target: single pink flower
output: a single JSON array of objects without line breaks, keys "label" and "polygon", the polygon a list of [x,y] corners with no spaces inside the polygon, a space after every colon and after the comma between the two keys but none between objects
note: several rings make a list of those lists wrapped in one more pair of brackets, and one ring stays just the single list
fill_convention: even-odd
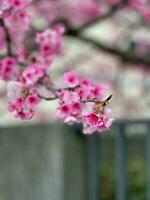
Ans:
[{"label": "single pink flower", "polygon": [[68,104],[61,104],[58,108],[57,115],[56,113],[57,117],[58,117],[62,119],[67,118],[65,117],[70,116],[70,110],[71,112],[70,107]]},{"label": "single pink flower", "polygon": [[64,90],[58,94],[62,100],[64,102],[68,104],[75,102],[79,102],[80,101],[80,97],[78,93],[75,91]]},{"label": "single pink flower", "polygon": [[100,118],[93,112],[88,114],[85,116],[85,119],[89,125],[96,126],[98,126],[100,122]]},{"label": "single pink flower", "polygon": [[101,118],[101,123],[100,124],[97,128],[98,131],[100,132],[104,131],[109,130],[111,125],[113,121],[113,119],[111,118],[103,118],[102,120]]},{"label": "single pink flower", "polygon": [[72,116],[69,116],[65,118],[64,122],[70,125],[71,125],[78,122],[76,117]]},{"label": "single pink flower", "polygon": [[35,113],[31,110],[32,111],[22,111],[16,112],[18,113],[14,116],[17,118],[19,118],[23,120],[31,120],[34,114]]},{"label": "single pink flower", "polygon": [[3,58],[0,62],[0,78],[6,80],[11,79],[14,75],[16,68],[17,63],[15,59],[11,57],[8,56],[8,57]]},{"label": "single pink flower", "polygon": [[81,103],[77,102],[76,102],[72,104],[71,105],[71,114],[74,115],[79,115],[81,112]]},{"label": "single pink flower", "polygon": [[73,71],[68,71],[70,72],[66,72],[64,75],[64,82],[70,87],[76,87],[79,83],[79,81],[77,73]]},{"label": "single pink flower", "polygon": [[26,68],[25,69],[22,73],[22,81],[23,83],[26,87],[34,85],[40,78],[42,78],[45,72],[45,67],[41,65],[42,66],[34,64],[32,65],[31,65]]},{"label": "single pink flower", "polygon": [[39,104],[41,99],[37,96],[33,95],[31,95],[26,98],[26,103],[28,108],[32,108],[38,104]]},{"label": "single pink flower", "polygon": [[24,8],[27,3],[27,0],[9,0],[12,7],[16,9],[20,9]]}]

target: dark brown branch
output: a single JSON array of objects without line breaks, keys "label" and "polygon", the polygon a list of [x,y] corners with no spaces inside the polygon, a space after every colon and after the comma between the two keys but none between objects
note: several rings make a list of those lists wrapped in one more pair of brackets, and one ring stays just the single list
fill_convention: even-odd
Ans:
[{"label": "dark brown branch", "polygon": [[57,96],[51,97],[45,97],[39,94],[38,96],[42,99],[47,100],[45,101],[50,101],[58,99],[58,97]]},{"label": "dark brown branch", "polygon": [[75,37],[78,39],[82,40],[82,41],[90,44],[97,48],[97,49],[105,51],[117,57],[118,57],[124,62],[136,64],[141,64],[150,65],[150,57],[149,57],[146,55],[140,55],[130,50],[125,51],[115,47],[109,46],[107,44],[93,40],[94,39],[83,36],[82,31],[86,28],[95,24],[100,21],[102,21],[110,17],[118,11],[119,9],[128,4],[128,0],[123,0],[123,2],[122,2],[116,6],[112,7],[110,11],[104,15],[91,22],[89,22],[85,24],[77,29],[71,26],[67,21],[63,20],[60,21],[65,25],[66,29],[66,36],[70,36]]},{"label": "dark brown branch", "polygon": [[73,91],[79,87],[79,85],[78,85],[74,87],[70,87],[60,88],[55,89],[56,92],[60,92],[64,90]]},{"label": "dark brown branch", "polygon": [[125,51],[115,47],[109,46],[101,42],[99,42],[91,38],[85,36],[81,33],[80,29],[75,29],[71,27],[66,23],[65,24],[66,28],[67,26],[66,36],[74,37],[78,39],[90,44],[94,47],[95,47],[100,50],[103,50],[113,55],[118,57],[124,62],[136,64],[141,64],[150,65],[150,57],[143,55],[141,55],[137,54],[130,50]]},{"label": "dark brown branch", "polygon": [[126,4],[124,3],[118,3],[118,5],[112,6],[109,11],[100,16],[94,20],[92,21],[90,21],[86,23],[80,27],[80,31],[85,30],[85,28],[91,27],[92,26],[109,18],[113,16],[113,14],[114,14],[119,10]]},{"label": "dark brown branch", "polygon": [[110,95],[109,97],[102,101],[103,100],[99,100],[95,98],[93,99],[80,100],[80,102],[85,103],[87,103],[90,102],[88,103],[93,102],[98,104],[102,104],[109,103],[109,102],[111,99],[113,95]]},{"label": "dark brown branch", "polygon": [[150,65],[150,57],[142,55],[137,54],[130,50],[126,51],[122,50],[121,49],[109,46],[101,42],[96,41],[92,39],[78,34],[77,37],[79,39],[92,45],[98,49],[100,49],[109,53],[120,58],[123,62],[131,63],[136,64],[141,64]]},{"label": "dark brown branch", "polygon": [[[128,4],[128,0],[122,0],[121,2],[116,5],[112,6],[109,10],[108,12],[104,13],[104,14],[99,16],[95,19],[91,21],[91,20],[85,23],[77,29],[80,29],[80,32],[86,28],[90,27],[96,24],[97,23],[101,22],[109,18],[119,10]],[[66,20],[66,19],[59,18],[55,20],[54,19],[53,24],[62,23],[64,23],[64,21],[66,26],[66,23],[68,24],[68,22],[66,22]],[[70,24],[69,26],[71,26]],[[73,27],[72,28],[73,30]],[[74,30],[75,32],[75,29]]]},{"label": "dark brown branch", "polygon": [[[99,104],[103,104],[108,101],[107,100],[107,99],[103,101],[95,99],[88,99],[86,100],[80,100],[81,103],[93,103],[91,102]],[[59,99],[61,100],[58,96],[50,97],[46,97],[39,94],[38,96],[42,99],[47,101],[51,101]]]},{"label": "dark brown branch", "polygon": [[[20,65],[20,66],[25,67],[26,65],[26,63],[20,62],[18,59],[17,55],[13,54],[12,47],[12,40],[8,29],[2,17],[0,17],[0,26],[2,26],[4,30],[5,34],[6,45],[7,53],[8,56],[12,56],[17,59],[17,60]],[[4,57],[5,56],[7,55],[2,55],[1,54],[0,59]]]},{"label": "dark brown branch", "polygon": [[2,17],[0,17],[0,26],[2,26],[5,32],[5,36],[7,49],[7,55],[9,56],[13,56],[11,45],[12,42],[11,39],[8,29],[6,26],[4,21]]}]

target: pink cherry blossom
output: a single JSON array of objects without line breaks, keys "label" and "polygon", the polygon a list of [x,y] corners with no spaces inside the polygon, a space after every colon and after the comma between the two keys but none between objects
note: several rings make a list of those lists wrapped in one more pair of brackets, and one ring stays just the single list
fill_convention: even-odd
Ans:
[{"label": "pink cherry blossom", "polygon": [[49,29],[48,29],[41,33],[37,33],[36,37],[36,41],[39,45],[39,51],[41,58],[43,58],[44,59],[46,64],[51,64],[52,61],[56,55],[60,54],[63,48],[63,43],[62,36],[64,32],[64,30],[63,26],[59,25],[59,26],[54,29],[55,30]]},{"label": "pink cherry blossom", "polygon": [[90,126],[85,120],[83,123],[83,133],[86,134],[91,134],[97,130],[96,127],[92,126]]},{"label": "pink cherry blossom", "polygon": [[[35,114],[36,112],[36,108],[38,104],[39,104],[41,100],[39,96],[36,88],[32,88],[29,90],[22,87],[18,89],[22,91],[19,91],[18,97],[14,97],[16,98],[10,100],[8,104],[8,111],[14,113],[16,118],[19,118],[24,120],[28,120],[32,118]],[[17,84],[16,85],[19,83],[10,83],[12,84]],[[10,86],[7,88],[10,89]]]},{"label": "pink cherry blossom", "polygon": [[22,110],[25,102],[23,98],[22,97],[18,97],[17,99],[11,102],[9,102],[8,109],[11,113],[12,112],[16,110],[16,111],[20,110],[18,111]]},{"label": "pink cherry blossom", "polygon": [[17,118],[19,118],[23,120],[31,120],[33,118],[34,112],[32,110],[28,111],[22,111],[22,110],[18,112],[17,113],[15,116]]},{"label": "pink cherry blossom", "polygon": [[84,133],[90,134],[96,131],[101,132],[108,130],[109,130],[110,127],[113,121],[113,120],[114,119],[110,118],[96,114],[97,113],[91,112],[93,113],[90,113],[85,116],[84,129]]},{"label": "pink cherry blossom", "polygon": [[26,99],[26,103],[28,108],[32,108],[39,104],[41,99],[39,99],[41,98],[35,95],[29,95]]},{"label": "pink cherry blossom", "polygon": [[98,84],[96,85],[94,85],[91,90],[92,93],[94,98],[99,98],[100,99],[104,97],[105,95],[107,86],[105,85],[104,85],[100,84],[102,85]]},{"label": "pink cherry blossom", "polygon": [[[82,123],[84,133],[89,134],[97,131],[101,132],[109,129],[113,120],[110,116],[110,110],[104,106],[100,106],[103,100],[106,101],[106,107],[109,102],[110,98],[107,98],[108,89],[104,84],[95,83],[89,78],[85,76],[81,76],[76,72],[74,70],[66,72],[63,77],[64,85],[59,88],[53,79],[51,79],[52,74],[49,70],[57,56],[62,53],[64,44],[64,32],[67,36],[71,32],[76,35],[76,30],[82,26],[99,19],[103,13],[107,15],[106,11],[110,9],[114,4],[116,7],[120,0],[103,0],[102,2],[89,0],[75,2],[59,1],[43,1],[21,0],[0,0],[0,51],[1,55],[0,62],[0,79],[7,83],[8,111],[12,113],[16,118],[23,120],[31,120],[36,114],[40,102],[46,100],[48,101],[57,100],[57,117],[67,124]],[[145,0],[144,5],[140,4],[142,0],[138,0],[138,5],[135,0],[130,0],[130,7],[140,13],[143,18],[148,21],[149,19],[149,13],[146,7],[147,4]],[[65,28],[61,23],[63,22],[66,26]]]},{"label": "pink cherry blossom", "polygon": [[45,72],[45,67],[43,66],[41,66],[34,64],[30,66],[29,66],[26,68],[25,69],[22,73],[22,83],[27,87],[34,85],[39,79],[43,77]]},{"label": "pink cherry blossom", "polygon": [[27,0],[9,0],[10,4],[10,6],[11,6],[16,9],[20,9],[24,8],[27,3]]},{"label": "pink cherry blossom", "polygon": [[100,123],[100,117],[99,117],[93,112],[94,113],[89,113],[89,114],[85,116],[85,119],[89,125],[96,126],[97,127]]},{"label": "pink cherry blossom", "polygon": [[58,108],[57,115],[56,113],[57,117],[58,117],[62,119],[66,118],[67,116],[71,116],[70,115],[71,110],[69,105],[65,104],[61,104]]},{"label": "pink cherry blossom", "polygon": [[114,119],[110,118],[102,118],[101,121],[100,125],[97,127],[97,130],[100,132],[104,131],[109,130],[112,123]]},{"label": "pink cherry blossom", "polygon": [[16,66],[17,65],[16,60],[12,57],[7,57],[3,58],[0,62],[0,79],[8,80],[9,79],[13,78],[15,72]]},{"label": "pink cherry blossom", "polygon": [[75,91],[71,91],[65,90],[58,93],[58,94],[63,102],[67,103],[68,104],[72,103],[73,102],[79,102],[80,98],[79,93]]},{"label": "pink cherry blossom", "polygon": [[71,111],[72,115],[75,115],[73,116],[78,115],[81,113],[81,103],[77,102],[76,102],[72,104],[71,105]]},{"label": "pink cherry blossom", "polygon": [[77,118],[73,116],[69,116],[65,118],[64,122],[70,125],[71,125],[78,122]]},{"label": "pink cherry blossom", "polygon": [[75,87],[79,84],[79,80],[76,72],[72,71],[68,71],[70,72],[66,72],[64,75],[64,82],[70,87]]}]

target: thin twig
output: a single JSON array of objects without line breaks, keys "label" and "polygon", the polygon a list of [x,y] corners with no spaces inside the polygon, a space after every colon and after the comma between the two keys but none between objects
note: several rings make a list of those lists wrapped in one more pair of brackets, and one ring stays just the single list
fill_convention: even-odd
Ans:
[{"label": "thin twig", "polygon": [[42,99],[47,100],[45,101],[50,101],[58,99],[58,97],[57,96],[51,97],[45,97],[39,94],[38,96]]},{"label": "thin twig", "polygon": [[104,14],[99,16],[99,17],[92,21],[86,23],[80,27],[80,31],[85,30],[85,28],[88,28],[98,23],[102,22],[107,19],[111,17],[126,4],[122,3],[118,3],[118,5],[112,6],[108,12],[104,13]]}]

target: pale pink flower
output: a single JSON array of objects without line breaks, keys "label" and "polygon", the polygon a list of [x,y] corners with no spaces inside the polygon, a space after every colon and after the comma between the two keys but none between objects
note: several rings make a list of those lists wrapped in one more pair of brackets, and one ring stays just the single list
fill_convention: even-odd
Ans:
[{"label": "pale pink flower", "polygon": [[58,24],[55,26],[55,30],[58,34],[63,35],[65,32],[65,28],[62,24]]},{"label": "pale pink flower", "polygon": [[93,96],[93,98],[98,98],[99,99],[103,98],[106,93],[107,86],[106,85],[98,84],[100,85],[95,85],[91,88],[91,92]]},{"label": "pale pink flower", "polygon": [[56,114],[58,118],[59,118],[63,119],[69,116],[70,116],[71,110],[69,105],[67,104],[61,104],[58,108],[57,114]]},{"label": "pale pink flower", "polygon": [[55,30],[49,29],[48,29],[41,33],[37,33],[36,37],[36,41],[39,45],[40,48],[39,53],[39,57],[43,58],[44,63],[48,64],[52,64],[51,63],[56,55],[60,54],[63,48],[63,42],[62,38],[63,30],[64,28],[61,26],[59,26],[54,29]]},{"label": "pale pink flower", "polygon": [[11,79],[14,75],[16,68],[17,63],[15,59],[11,57],[8,56],[4,58],[0,61],[0,79],[5,79],[3,80]]},{"label": "pale pink flower", "polygon": [[25,103],[23,98],[21,97],[20,97],[15,100],[11,102],[9,102],[8,106],[8,110],[11,112],[16,111],[14,110],[18,111],[19,109],[19,111],[23,109],[24,105],[24,103]]},{"label": "pale pink flower", "polygon": [[65,90],[59,93],[58,94],[62,100],[64,102],[69,104],[73,102],[79,102],[80,101],[80,97],[78,93],[75,91],[71,91]]},{"label": "pale pink flower", "polygon": [[25,7],[27,3],[27,0],[9,0],[10,4],[10,6],[16,9],[21,9]]},{"label": "pale pink flower", "polygon": [[91,113],[89,113],[89,114],[85,116],[85,119],[89,125],[93,126],[97,126],[96,127],[100,124],[100,118],[93,112]]},{"label": "pale pink flower", "polygon": [[70,125],[71,125],[78,122],[77,118],[73,116],[69,116],[65,118],[64,122]]},{"label": "pale pink flower", "polygon": [[34,64],[30,66],[29,66],[26,68],[25,69],[22,73],[22,81],[24,85],[28,87],[28,86],[32,86],[33,85],[41,78],[42,78],[45,72],[45,70],[44,66],[41,66]]},{"label": "pale pink flower", "polygon": [[39,104],[41,99],[37,96],[35,95],[29,95],[26,99],[26,103],[28,108],[32,108],[38,105]]},{"label": "pale pink flower", "polygon": [[97,130],[100,132],[104,131],[109,130],[112,123],[114,119],[110,118],[102,118],[101,121],[100,125],[97,127]]},{"label": "pale pink flower", "polygon": [[34,112],[32,110],[28,111],[22,111],[22,110],[18,112],[17,113],[15,116],[17,118],[19,118],[23,120],[31,120],[33,118]]},{"label": "pale pink flower", "polygon": [[70,72],[66,72],[64,75],[64,82],[70,87],[76,87],[79,83],[79,81],[77,73],[73,71],[68,71]]},{"label": "pale pink flower", "polygon": [[13,112],[15,113],[15,117],[18,118],[25,120],[29,120],[30,119],[34,116],[36,112],[35,111],[36,107],[40,102],[41,99],[40,98],[38,95],[37,90],[34,88],[29,89],[31,90],[25,90],[23,87],[21,91],[19,97],[12,99],[14,100],[9,101],[8,106],[8,110],[9,112]]},{"label": "pale pink flower", "polygon": [[92,83],[90,79],[86,77],[81,77],[80,80],[80,86],[82,86],[82,85],[87,87],[92,85]]},{"label": "pale pink flower", "polygon": [[85,120],[83,123],[83,133],[86,134],[91,134],[96,131],[96,127],[92,126],[90,126]]},{"label": "pale pink flower", "polygon": [[76,103],[72,103],[71,106],[71,114],[74,115],[79,115],[81,112],[81,103],[79,102],[74,102]]},{"label": "pale pink flower", "polygon": [[103,116],[100,116],[97,114],[93,112],[91,113],[90,113],[85,116],[84,117],[85,121],[83,123],[84,129],[84,133],[89,133],[89,134],[96,131],[101,132],[108,130],[109,130],[110,127],[113,121],[113,120],[114,119]]}]

